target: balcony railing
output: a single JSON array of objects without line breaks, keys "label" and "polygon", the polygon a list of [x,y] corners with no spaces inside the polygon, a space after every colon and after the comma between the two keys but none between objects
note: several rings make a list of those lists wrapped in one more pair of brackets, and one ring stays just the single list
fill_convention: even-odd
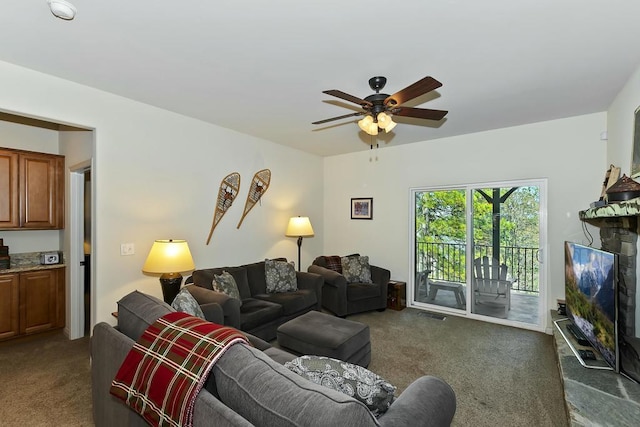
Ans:
[{"label": "balcony railing", "polygon": [[[466,245],[453,243],[436,243],[418,242],[416,256],[417,264],[417,271],[431,270],[429,279],[455,282],[466,283]],[[475,245],[473,259],[487,255],[486,256],[499,259],[501,263],[507,264],[508,272],[513,280],[512,289],[521,291],[539,293],[539,248],[506,246],[501,246],[499,256],[493,257],[493,247],[482,245]]]}]

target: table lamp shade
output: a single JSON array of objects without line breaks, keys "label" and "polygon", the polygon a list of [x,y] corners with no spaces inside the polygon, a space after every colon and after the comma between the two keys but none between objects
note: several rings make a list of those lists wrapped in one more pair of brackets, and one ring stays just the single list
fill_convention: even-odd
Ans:
[{"label": "table lamp shade", "polygon": [[195,265],[186,240],[169,240],[156,240],[153,245],[142,269],[143,272],[150,273],[175,273],[195,270]]},{"label": "table lamp shade", "polygon": [[310,237],[314,235],[314,232],[312,226],[308,217],[301,217],[299,216],[290,218],[286,231],[285,235],[288,237]]}]

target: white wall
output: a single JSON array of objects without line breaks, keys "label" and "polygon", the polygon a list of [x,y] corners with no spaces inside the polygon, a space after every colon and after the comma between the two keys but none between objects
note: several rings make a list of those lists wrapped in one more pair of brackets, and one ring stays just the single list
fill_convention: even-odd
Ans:
[{"label": "white wall", "polygon": [[0,120],[0,147],[17,149],[54,154],[59,154],[58,131],[6,121]]},{"label": "white wall", "polygon": [[[309,264],[313,254],[320,253],[323,246],[322,205],[323,201],[322,162],[321,158],[93,89],[0,61],[0,110],[83,127],[95,130],[94,168],[92,172],[95,202],[94,266],[97,308],[91,321],[114,321],[109,314],[116,309],[116,301],[131,290],[137,289],[161,297],[161,292],[157,276],[144,276],[141,269],[153,240],[163,238],[187,238],[198,268],[240,264],[277,256],[298,259],[295,239],[283,236],[289,216],[300,215],[310,216],[317,237],[305,239],[302,256],[304,265]],[[242,178],[240,194],[215,231],[210,245],[204,245],[211,223],[218,187],[223,177],[234,171],[240,172]],[[248,185],[254,173],[268,167],[272,173],[271,185],[261,202],[249,213],[240,229],[236,229],[246,200]],[[135,243],[135,256],[120,256],[120,243]]]},{"label": "white wall", "polygon": [[[370,161],[371,152],[361,152],[325,158],[325,214],[324,253],[330,255],[357,252],[369,255],[372,263],[390,268],[393,278],[410,282],[410,209],[409,189],[415,187],[540,178],[548,178],[548,226],[549,292],[547,296],[549,308],[555,308],[556,299],[564,296],[563,245],[564,240],[585,241],[578,212],[589,207],[589,203],[599,198],[606,167],[606,142],[600,140],[600,134],[606,127],[606,113],[588,115],[394,147],[393,143],[377,151],[378,161]],[[373,221],[350,220],[350,201],[351,197],[373,197]]]},{"label": "white wall", "polygon": [[609,107],[607,119],[608,140],[607,161],[612,164],[621,167],[621,174],[630,175],[633,148],[634,126],[634,112],[640,105],[640,66],[631,77]]}]

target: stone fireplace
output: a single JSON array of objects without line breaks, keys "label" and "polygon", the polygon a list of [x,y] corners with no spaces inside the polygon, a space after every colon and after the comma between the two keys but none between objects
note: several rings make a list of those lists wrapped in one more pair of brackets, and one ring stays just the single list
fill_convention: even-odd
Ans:
[{"label": "stone fireplace", "polygon": [[640,198],[595,208],[580,212],[580,219],[587,221],[593,225],[599,227],[602,245],[602,249],[619,254],[618,295],[618,359],[621,371],[640,382],[640,316],[638,312],[637,290],[638,274],[638,230],[640,214]]},{"label": "stone fireplace", "polygon": [[619,331],[626,336],[636,336],[636,301],[637,279],[636,271],[638,251],[637,245],[638,241],[638,218],[633,216],[625,217],[607,217],[591,222],[600,228],[601,249],[618,254],[619,266],[618,273],[619,295]]}]

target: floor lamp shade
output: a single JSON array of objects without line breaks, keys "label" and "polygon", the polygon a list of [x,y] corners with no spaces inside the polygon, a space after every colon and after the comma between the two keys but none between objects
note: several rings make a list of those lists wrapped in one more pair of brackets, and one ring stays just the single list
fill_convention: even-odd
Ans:
[{"label": "floor lamp shade", "polygon": [[314,233],[312,226],[308,217],[301,217],[299,216],[290,218],[287,229],[285,235],[288,237],[313,237]]},{"label": "floor lamp shade", "polygon": [[152,246],[144,265],[142,271],[146,273],[150,273],[161,274],[160,279],[164,300],[170,305],[179,291],[182,281],[182,276],[179,272],[191,271],[195,269],[195,265],[186,240],[170,240],[156,240]]},{"label": "floor lamp shade", "polygon": [[298,237],[297,243],[298,249],[298,271],[300,271],[301,255],[301,249],[302,241],[303,237],[312,237],[314,233],[312,226],[308,217],[301,217],[299,216],[290,218],[286,231],[285,235],[288,237]]}]

